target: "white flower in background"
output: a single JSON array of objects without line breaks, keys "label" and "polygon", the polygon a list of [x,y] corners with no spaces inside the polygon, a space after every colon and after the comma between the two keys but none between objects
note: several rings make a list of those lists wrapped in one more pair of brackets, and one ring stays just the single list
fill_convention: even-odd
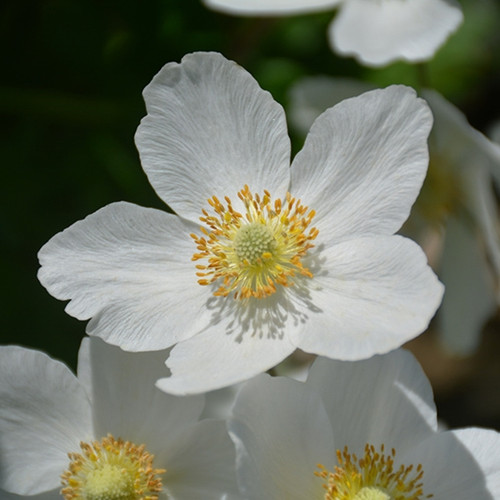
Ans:
[{"label": "white flower in background", "polygon": [[[439,274],[447,285],[447,290],[439,317],[443,339],[450,349],[459,354],[468,354],[475,350],[479,344],[481,328],[488,317],[492,315],[500,303],[500,223],[494,185],[500,181],[500,147],[471,126],[462,112],[436,92],[428,90],[423,92],[424,97],[430,105],[435,118],[435,125],[429,140],[431,155],[431,172],[437,172],[432,178],[427,199],[442,199],[445,203],[444,221],[446,230]],[[434,205],[431,200],[430,209]]]},{"label": "white flower in background", "polygon": [[422,500],[430,498],[434,500],[490,500],[500,497],[500,434],[495,431],[476,428],[439,432],[431,387],[414,357],[403,349],[356,363],[319,358],[314,362],[306,383],[264,374],[244,383],[237,396],[228,427],[237,449],[237,477],[243,497],[249,500],[340,500]]},{"label": "white flower in background", "polygon": [[401,86],[371,92],[330,109],[316,120],[302,150],[290,165],[290,146],[283,109],[244,69],[213,52],[187,55],[180,64],[168,63],[144,91],[148,113],[135,135],[144,169],[156,191],[177,215],[122,202],[111,204],[53,237],[40,251],[39,281],[57,298],[70,301],[65,311],[81,320],[91,318],[86,331],[130,351],[153,350],[174,346],[166,363],[173,374],[159,382],[160,388],[173,393],[202,392],[239,382],[273,367],[299,347],[305,351],[343,359],[359,359],[394,349],[423,331],[439,305],[443,291],[418,245],[393,233],[405,222],[425,176],[428,161],[427,138],[432,120],[427,106],[411,89]]},{"label": "white flower in background", "polygon": [[[492,315],[500,301],[499,287],[500,281],[500,229],[493,184],[500,182],[500,148],[471,126],[459,110],[435,91],[424,90],[423,95],[429,104],[434,115],[434,125],[429,138],[430,164],[427,178],[414,208],[408,229],[421,241],[434,241],[427,236],[438,231],[445,235],[439,258],[439,276],[447,288],[438,316],[439,331],[444,344],[451,352],[464,355],[473,352],[479,344],[479,335],[486,319]],[[292,125],[305,134],[313,120],[327,108],[346,98],[358,95],[371,89],[368,84],[355,80],[320,77],[305,79],[294,87],[290,96],[290,118]]]},{"label": "white flower in background", "polygon": [[[205,404],[203,395],[184,398],[164,394],[153,385],[164,370],[164,353],[127,353],[94,338],[84,340],[79,353],[78,378],[63,364],[40,352],[14,346],[0,346],[0,489],[39,500],[158,499],[222,499],[236,492],[234,473],[234,448],[222,420],[198,420]],[[6,498],[14,500],[16,496],[5,493]]]},{"label": "white flower in background", "polygon": [[370,66],[382,66],[397,60],[405,60],[411,62],[421,62],[431,59],[452,33],[458,29],[464,18],[459,4],[454,0],[204,0],[205,4],[212,9],[235,15],[249,15],[253,16],[268,15],[287,15],[327,10],[338,6],[339,10],[329,27],[328,34],[332,50],[342,55],[353,56],[362,64]]}]

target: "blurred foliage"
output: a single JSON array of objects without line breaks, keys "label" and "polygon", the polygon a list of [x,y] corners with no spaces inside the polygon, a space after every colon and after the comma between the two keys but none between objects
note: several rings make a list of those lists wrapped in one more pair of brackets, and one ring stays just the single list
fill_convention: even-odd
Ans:
[{"label": "blurred foliage", "polygon": [[3,208],[0,213],[3,329],[0,341],[39,348],[74,366],[79,342],[84,333],[84,324],[63,313],[64,304],[51,297],[37,281],[37,251],[51,236],[108,203],[124,200],[147,206],[164,207],[153,191],[141,169],[133,139],[136,127],[145,113],[141,93],[154,74],[167,62],[180,60],[185,53],[200,50],[219,51],[244,66],[286,107],[289,86],[300,77],[321,74],[360,77],[383,86],[401,82],[416,86],[431,85],[452,100],[466,112],[474,125],[481,129],[500,117],[500,30],[500,6],[493,0],[463,0],[466,22],[426,67],[397,63],[379,70],[362,68],[354,60],[335,56],[329,48],[325,34],[334,12],[279,18],[237,18],[208,11],[199,0],[100,1],[84,0],[5,0],[0,7],[0,50],[2,54],[2,76],[0,84],[0,104],[2,135]]}]

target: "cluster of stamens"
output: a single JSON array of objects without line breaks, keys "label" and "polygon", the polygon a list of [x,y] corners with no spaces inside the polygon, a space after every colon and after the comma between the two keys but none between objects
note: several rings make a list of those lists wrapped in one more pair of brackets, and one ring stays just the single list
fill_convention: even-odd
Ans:
[{"label": "cluster of stamens", "polygon": [[101,440],[90,443],[80,443],[82,453],[69,453],[70,463],[69,468],[62,475],[62,486],[61,495],[67,500],[158,500],[159,494],[163,488],[160,476],[166,470],[153,468],[153,456],[146,451],[144,445],[139,446],[109,435]]},{"label": "cluster of stamens", "polygon": [[350,454],[346,446],[343,451],[337,450],[337,459],[338,463],[335,467],[334,472],[327,471],[323,465],[318,464],[319,471],[313,473],[324,480],[325,500],[421,500],[434,497],[432,495],[423,495],[423,471],[421,463],[415,467],[402,465],[395,469],[394,461],[396,452],[393,448],[389,454],[385,454],[384,445],[381,445],[379,453],[373,445],[366,444],[363,457],[359,459],[356,454]]},{"label": "cluster of stamens", "polygon": [[207,201],[216,215],[211,215],[203,208],[200,220],[205,224],[200,228],[203,235],[190,234],[197,246],[197,251],[192,258],[193,262],[207,258],[208,264],[196,264],[199,285],[208,285],[218,281],[220,285],[213,294],[217,296],[227,296],[232,293],[238,299],[266,297],[276,292],[278,284],[285,287],[292,285],[297,275],[312,277],[312,273],[300,262],[310,248],[319,231],[314,227],[308,228],[315,213],[287,192],[284,203],[279,199],[272,202],[269,191],[265,191],[262,197],[257,194],[253,195],[246,184],[238,194],[245,208],[245,213],[241,214],[235,210],[229,197],[225,197],[225,206],[215,195]]}]

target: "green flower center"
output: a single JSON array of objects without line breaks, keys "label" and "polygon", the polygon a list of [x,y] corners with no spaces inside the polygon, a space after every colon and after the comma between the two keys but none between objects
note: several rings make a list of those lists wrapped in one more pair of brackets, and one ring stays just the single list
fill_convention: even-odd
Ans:
[{"label": "green flower center", "polygon": [[272,233],[268,227],[260,223],[252,223],[242,226],[237,232],[234,241],[235,251],[240,262],[247,263],[251,265],[259,265],[265,260],[271,258],[276,247],[277,243]]},{"label": "green flower center", "polygon": [[109,435],[100,441],[95,441],[91,443],[80,443],[82,453],[69,453],[70,463],[68,468],[61,476],[63,487],[60,493],[65,500],[158,500],[159,494],[163,489],[161,476],[166,470],[153,468],[153,456],[146,451],[144,445],[139,446]]},{"label": "green flower center", "polygon": [[388,495],[385,491],[380,488],[376,487],[362,487],[358,492],[353,498],[353,500],[392,500],[390,495]]},{"label": "green flower center", "polygon": [[418,198],[415,204],[415,212],[423,218],[428,223],[439,226],[452,214],[457,215],[464,207],[464,202],[465,196],[458,171],[443,158],[436,154],[433,154],[430,159],[427,175]]},{"label": "green flower center", "polygon": [[87,476],[85,486],[85,498],[88,500],[135,500],[136,496],[134,491],[133,476],[126,470],[117,465],[104,464],[101,468],[90,472]]}]

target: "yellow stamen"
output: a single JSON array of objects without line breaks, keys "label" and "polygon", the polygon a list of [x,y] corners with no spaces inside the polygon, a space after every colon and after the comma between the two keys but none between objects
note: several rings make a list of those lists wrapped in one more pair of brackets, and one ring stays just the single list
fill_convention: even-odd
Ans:
[{"label": "yellow stamen", "polygon": [[69,453],[70,463],[68,469],[61,475],[63,488],[61,494],[65,500],[158,500],[159,494],[163,488],[160,475],[167,472],[163,469],[153,469],[153,456],[146,451],[144,445],[139,446],[109,435],[101,440],[90,443],[80,442],[82,453]]},{"label": "yellow stamen", "polygon": [[216,215],[211,215],[204,209],[200,218],[205,225],[200,228],[202,236],[190,234],[196,244],[197,252],[193,254],[192,261],[207,259],[207,264],[196,264],[199,285],[209,285],[217,281],[221,284],[214,293],[215,296],[227,296],[232,293],[238,299],[267,297],[277,291],[277,284],[285,287],[293,285],[297,275],[312,277],[312,273],[302,265],[301,260],[313,246],[312,242],[320,232],[315,228],[308,228],[316,212],[307,207],[287,193],[284,204],[280,199],[272,203],[269,191],[264,191],[263,196],[253,195],[246,184],[238,194],[245,207],[245,213],[241,214],[235,210],[229,197],[225,197],[225,206],[214,196],[207,201]]},{"label": "yellow stamen", "polygon": [[378,453],[374,446],[367,444],[365,447],[364,456],[360,459],[354,454],[349,453],[347,446],[341,451],[337,450],[337,464],[332,472],[327,471],[322,464],[318,464],[319,471],[315,471],[314,474],[325,481],[323,485],[325,490],[324,500],[420,500],[432,498],[432,494],[424,496],[422,479],[424,474],[421,464],[415,466],[401,466],[395,470],[394,461],[396,452],[393,448],[389,454],[385,454],[384,446],[382,444]]}]

